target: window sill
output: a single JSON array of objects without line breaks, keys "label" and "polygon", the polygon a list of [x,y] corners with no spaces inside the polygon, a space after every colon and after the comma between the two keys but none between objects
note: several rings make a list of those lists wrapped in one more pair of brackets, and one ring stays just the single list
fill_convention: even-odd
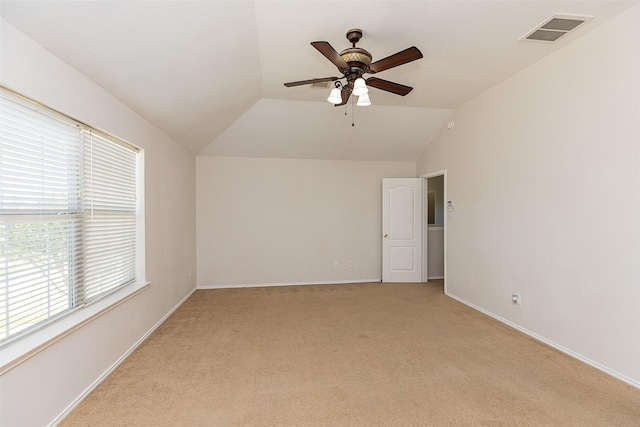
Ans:
[{"label": "window sill", "polygon": [[149,287],[150,282],[142,282],[124,288],[84,308],[77,310],[50,323],[16,338],[0,348],[0,376],[4,374],[60,340],[70,334],[137,295]]}]

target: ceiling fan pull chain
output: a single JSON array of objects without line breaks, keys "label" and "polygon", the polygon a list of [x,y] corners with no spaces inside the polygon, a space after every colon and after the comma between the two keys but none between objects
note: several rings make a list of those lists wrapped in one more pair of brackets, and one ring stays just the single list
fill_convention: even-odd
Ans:
[{"label": "ceiling fan pull chain", "polygon": [[355,104],[352,99],[352,127],[354,127],[355,126],[354,122],[355,116]]}]

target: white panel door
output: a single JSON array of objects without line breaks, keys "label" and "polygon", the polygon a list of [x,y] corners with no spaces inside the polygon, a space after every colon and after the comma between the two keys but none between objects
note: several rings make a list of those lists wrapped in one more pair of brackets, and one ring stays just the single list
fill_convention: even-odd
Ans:
[{"label": "white panel door", "polygon": [[384,178],[383,183],[383,224],[382,237],[383,267],[382,278],[383,282],[420,282],[422,277],[422,178]]}]

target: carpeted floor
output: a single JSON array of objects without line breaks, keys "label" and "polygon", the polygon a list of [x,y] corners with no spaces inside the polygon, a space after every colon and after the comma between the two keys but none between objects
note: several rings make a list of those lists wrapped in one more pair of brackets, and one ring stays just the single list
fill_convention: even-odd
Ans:
[{"label": "carpeted floor", "polygon": [[442,294],[442,281],[424,284],[364,284],[206,290],[198,290],[165,323],[63,421],[62,426],[402,426],[453,425],[640,426],[640,391],[538,342]]}]

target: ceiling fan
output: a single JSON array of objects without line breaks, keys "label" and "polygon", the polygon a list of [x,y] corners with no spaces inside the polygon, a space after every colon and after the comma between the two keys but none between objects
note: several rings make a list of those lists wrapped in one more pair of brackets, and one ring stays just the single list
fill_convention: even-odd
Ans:
[{"label": "ceiling fan", "polygon": [[[370,105],[367,86],[372,87],[403,96],[407,95],[414,88],[375,77],[370,77],[365,80],[362,76],[366,74],[373,74],[414,61],[424,57],[419,49],[414,46],[372,63],[373,56],[364,49],[355,46],[362,37],[362,29],[354,28],[347,31],[346,38],[352,43],[352,47],[346,49],[339,53],[326,41],[311,42],[311,45],[315,48],[335,65],[344,77],[329,77],[284,83],[285,87],[290,87],[332,81],[336,84],[328,100],[338,106],[346,104],[352,93],[360,98],[357,105]],[[339,81],[345,79],[344,84]]]}]

